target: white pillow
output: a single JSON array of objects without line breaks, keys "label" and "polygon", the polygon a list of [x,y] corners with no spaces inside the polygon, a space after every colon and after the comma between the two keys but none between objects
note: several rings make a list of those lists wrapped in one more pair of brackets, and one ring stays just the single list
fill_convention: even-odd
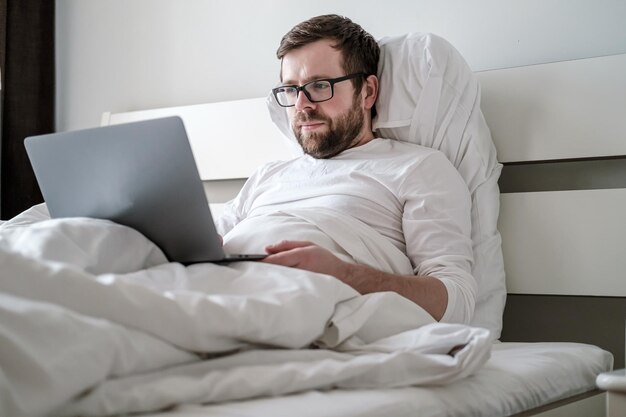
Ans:
[{"label": "white pillow", "polygon": [[[380,85],[379,97],[376,103],[377,115],[373,122],[373,128],[379,137],[401,140],[440,150],[454,165],[465,180],[472,197],[472,238],[475,262],[472,271],[478,285],[478,293],[472,325],[489,329],[494,340],[500,337],[506,292],[500,233],[496,230],[499,211],[499,189],[497,183],[502,166],[497,162],[495,147],[480,108],[480,89],[477,79],[459,52],[442,38],[426,33],[414,33],[403,36],[384,38],[379,41],[381,52],[378,70]],[[289,124],[286,110],[276,104],[271,94],[268,98],[268,108],[273,121],[288,139],[297,143]]]}]

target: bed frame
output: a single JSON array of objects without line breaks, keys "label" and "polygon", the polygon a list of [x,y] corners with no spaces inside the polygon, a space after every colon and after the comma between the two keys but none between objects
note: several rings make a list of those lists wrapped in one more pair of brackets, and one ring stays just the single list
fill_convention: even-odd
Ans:
[{"label": "bed frame", "polygon": [[[478,73],[482,88],[482,108],[504,167],[500,178],[501,206],[499,229],[502,235],[508,294],[501,341],[574,341],[598,345],[614,354],[614,368],[623,368],[625,356],[626,282],[626,259],[624,255],[626,228],[626,79],[626,54]],[[594,404],[603,407],[603,394],[583,398],[569,405],[554,404],[549,407],[563,406],[540,416],[575,415],[604,415]]]},{"label": "bed frame", "polygon": [[[478,73],[482,89],[482,108],[504,167],[500,178],[501,200],[500,231],[502,235],[508,294],[501,340],[527,342],[567,341],[594,344],[614,353],[615,368],[624,368],[626,301],[626,262],[624,239],[626,235],[626,124],[626,54],[488,71]],[[228,113],[231,104],[214,103],[201,105],[132,112],[103,114],[103,124],[113,124],[177,114],[185,121],[203,180],[210,180],[246,177],[259,163],[290,155],[277,143],[265,152],[255,147],[255,161],[241,161],[239,149],[256,144],[238,144],[231,157],[226,155],[221,143],[211,143],[206,133],[215,125],[193,115],[221,114]],[[604,395],[598,390],[516,415],[521,416],[604,416]],[[219,149],[220,160],[239,162],[235,173],[205,171],[208,156],[215,153]],[[264,98],[234,102],[256,115],[266,114]],[[260,117],[258,127],[266,137],[281,137],[268,118]],[[254,141],[258,145],[258,130]],[[245,133],[238,137],[252,137]]]},{"label": "bed frame", "polygon": [[498,151],[499,159],[504,165],[499,184],[502,195],[499,228],[502,234],[508,294],[502,341],[580,341],[600,346],[614,353],[616,368],[624,367],[626,302],[626,259],[624,253],[626,228],[626,132],[626,54],[479,73],[482,89],[482,107]]}]

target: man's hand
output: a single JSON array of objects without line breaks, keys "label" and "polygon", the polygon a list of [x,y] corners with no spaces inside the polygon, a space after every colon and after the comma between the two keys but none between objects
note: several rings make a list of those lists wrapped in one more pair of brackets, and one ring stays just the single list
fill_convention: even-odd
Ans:
[{"label": "man's hand", "polygon": [[286,240],[276,244],[267,246],[265,249],[269,256],[263,260],[263,262],[302,269],[325,274],[333,276],[345,282],[349,278],[351,264],[341,260],[329,251],[309,241],[292,241]]},{"label": "man's hand", "polygon": [[334,276],[362,294],[385,291],[392,291],[399,294],[421,306],[437,320],[441,319],[445,312],[448,300],[447,291],[444,285],[439,279],[427,276],[408,276],[389,273],[377,270],[365,265],[352,264],[341,260],[329,251],[309,241],[283,241],[278,244],[267,246],[266,251],[269,255],[263,262],[302,269]]}]

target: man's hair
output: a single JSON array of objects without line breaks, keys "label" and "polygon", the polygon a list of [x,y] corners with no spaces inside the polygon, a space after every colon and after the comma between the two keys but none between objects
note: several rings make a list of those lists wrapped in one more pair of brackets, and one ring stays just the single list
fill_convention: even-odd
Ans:
[{"label": "man's hair", "polygon": [[[290,51],[320,40],[329,39],[334,42],[333,47],[341,51],[343,59],[343,67],[347,75],[362,72],[368,75],[376,75],[380,53],[380,49],[375,39],[359,25],[353,22],[349,18],[333,14],[314,17],[295,26],[283,36],[277,51],[277,57],[281,60]],[[356,77],[352,81],[357,93],[361,90],[363,83],[363,77]]]}]

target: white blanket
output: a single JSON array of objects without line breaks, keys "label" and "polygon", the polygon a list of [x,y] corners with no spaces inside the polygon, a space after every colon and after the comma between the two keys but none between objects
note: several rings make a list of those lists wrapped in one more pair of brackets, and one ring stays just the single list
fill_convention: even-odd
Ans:
[{"label": "white blanket", "polygon": [[484,329],[437,323],[420,307],[394,293],[379,293],[362,296],[332,277],[289,268],[250,262],[234,263],[229,265],[199,264],[187,267],[166,261],[160,250],[136,231],[107,221],[88,219],[48,219],[44,208],[37,207],[0,226],[0,415],[71,415],[94,416],[158,410],[179,403],[205,403],[291,393],[310,389],[394,387],[412,385],[446,384],[475,372],[487,359],[490,352],[489,333]]}]

